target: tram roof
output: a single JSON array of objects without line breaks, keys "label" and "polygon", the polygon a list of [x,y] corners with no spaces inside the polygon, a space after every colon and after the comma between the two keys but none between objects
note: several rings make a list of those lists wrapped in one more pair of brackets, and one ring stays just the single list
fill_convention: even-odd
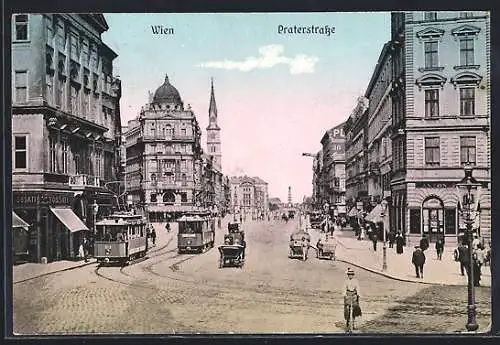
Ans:
[{"label": "tram roof", "polygon": [[105,219],[96,223],[96,225],[101,226],[123,226],[130,225],[131,223],[122,219]]},{"label": "tram roof", "polygon": [[206,217],[203,217],[199,215],[184,215],[176,220],[179,222],[191,222],[204,221],[210,218]]}]

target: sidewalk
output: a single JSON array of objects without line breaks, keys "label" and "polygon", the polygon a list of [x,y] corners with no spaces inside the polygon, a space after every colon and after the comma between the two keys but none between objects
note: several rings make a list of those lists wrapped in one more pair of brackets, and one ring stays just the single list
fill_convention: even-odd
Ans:
[{"label": "sidewalk", "polygon": [[88,263],[83,260],[74,261],[66,260],[55,261],[50,263],[45,264],[37,263],[26,263],[13,266],[13,284],[18,283],[24,281],[33,279],[51,274],[58,272],[66,271],[90,265],[96,263],[95,259],[91,258]]},{"label": "sidewalk", "polygon": [[[13,284],[33,279],[59,272],[68,271],[97,263],[95,259],[91,258],[88,263],[83,260],[74,261],[66,260],[55,261],[47,264],[35,263],[27,263],[13,266]],[[153,223],[157,236],[155,245],[152,245],[152,241],[150,239],[150,248],[149,252],[154,252],[163,248],[168,244],[170,240],[175,240],[178,229],[177,223],[173,222],[171,225],[171,229],[169,233],[165,229],[165,223]]]},{"label": "sidewalk", "polygon": [[[372,242],[368,240],[364,240],[358,241],[355,237],[353,231],[335,231],[338,242],[336,253],[337,260],[346,262],[351,264],[393,279],[427,284],[448,285],[467,285],[467,275],[463,276],[460,273],[460,264],[454,261],[453,254],[455,246],[446,246],[441,260],[437,259],[436,253],[432,243],[429,249],[425,251],[426,257],[426,262],[424,268],[424,279],[416,278],[414,266],[411,262],[414,246],[404,247],[403,254],[396,254],[396,245],[392,248],[387,247],[387,270],[382,272],[383,254],[383,242],[377,242],[377,252],[374,251]],[[481,286],[486,286],[491,287],[491,271],[489,265],[481,269],[482,273],[480,282]]]}]

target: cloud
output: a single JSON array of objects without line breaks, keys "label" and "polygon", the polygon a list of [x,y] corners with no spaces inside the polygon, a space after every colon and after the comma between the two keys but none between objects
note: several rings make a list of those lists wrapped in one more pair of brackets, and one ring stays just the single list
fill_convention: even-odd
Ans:
[{"label": "cloud", "polygon": [[319,58],[315,56],[310,56],[303,54],[299,54],[292,58],[287,57],[282,55],[284,51],[284,47],[281,45],[267,45],[259,48],[260,57],[251,56],[242,61],[225,60],[221,61],[209,61],[198,64],[197,67],[208,68],[215,68],[233,70],[237,70],[245,72],[257,69],[264,69],[273,67],[280,64],[285,64],[289,65],[290,73],[294,75],[305,73],[314,73],[315,64],[319,61]]}]

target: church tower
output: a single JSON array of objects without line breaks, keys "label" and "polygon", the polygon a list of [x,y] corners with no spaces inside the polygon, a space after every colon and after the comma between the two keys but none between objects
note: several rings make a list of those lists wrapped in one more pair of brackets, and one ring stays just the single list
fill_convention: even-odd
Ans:
[{"label": "church tower", "polygon": [[207,145],[208,155],[213,157],[214,167],[220,172],[222,171],[221,158],[221,151],[220,128],[217,122],[217,110],[215,98],[214,94],[213,77],[211,80],[211,92],[209,110],[209,124],[207,128]]}]

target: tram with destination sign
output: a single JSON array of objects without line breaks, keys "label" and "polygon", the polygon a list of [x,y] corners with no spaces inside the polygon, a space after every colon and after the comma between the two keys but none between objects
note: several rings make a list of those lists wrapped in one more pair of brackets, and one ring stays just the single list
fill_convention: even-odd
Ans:
[{"label": "tram with destination sign", "polygon": [[94,246],[94,256],[99,263],[117,262],[124,265],[135,259],[145,256],[148,249],[147,233],[146,226],[147,224],[145,218],[141,215],[133,214],[129,212],[117,212],[106,217],[102,220],[96,223],[96,230]]},{"label": "tram with destination sign", "polygon": [[214,246],[215,238],[215,219],[205,214],[196,214],[192,215],[185,215],[178,219],[178,253],[195,252],[202,253]]}]

